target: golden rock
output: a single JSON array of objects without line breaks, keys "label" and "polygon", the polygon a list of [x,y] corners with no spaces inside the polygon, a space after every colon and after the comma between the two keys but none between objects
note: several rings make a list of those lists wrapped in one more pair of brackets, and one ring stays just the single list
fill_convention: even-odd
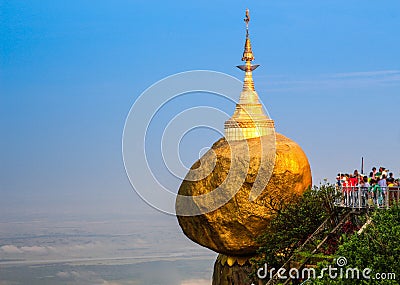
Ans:
[{"label": "golden rock", "polygon": [[[312,183],[310,165],[305,154],[298,144],[281,134],[276,134],[276,147],[275,162],[270,180],[259,196],[252,202],[249,197],[256,175],[262,170],[260,148],[260,138],[254,138],[235,143],[240,144],[246,144],[248,151],[249,166],[244,174],[245,180],[240,186],[239,190],[225,204],[213,211],[193,216],[178,216],[179,223],[183,231],[190,239],[199,244],[220,253],[230,256],[244,256],[254,254],[258,247],[256,239],[270,221],[273,214],[282,202],[287,200],[294,194],[302,194]],[[214,144],[212,148],[199,160],[194,164],[186,177],[191,177],[191,179],[185,179],[182,183],[179,190],[180,195],[196,197],[212,192],[222,184],[228,175],[240,176],[244,173],[230,173],[233,153],[231,150],[232,146],[223,138]],[[197,180],[191,174],[204,165],[213,166],[212,170],[207,176]],[[235,159],[242,160],[245,165],[246,156],[236,152]],[[193,199],[191,207],[203,207]],[[180,204],[178,195],[177,202],[177,208],[185,206]],[[229,185],[225,185],[225,190],[230,193]],[[214,203],[210,199],[208,203]],[[211,162],[212,157],[216,160]]]}]

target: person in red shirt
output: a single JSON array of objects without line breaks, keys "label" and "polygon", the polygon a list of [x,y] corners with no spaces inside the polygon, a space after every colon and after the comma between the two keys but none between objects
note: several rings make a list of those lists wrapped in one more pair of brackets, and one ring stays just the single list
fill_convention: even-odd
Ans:
[{"label": "person in red shirt", "polygon": [[358,189],[355,187],[358,186],[358,178],[352,174],[351,174],[349,179],[350,201],[351,199],[350,203],[352,203],[355,207],[358,202]]},{"label": "person in red shirt", "polygon": [[356,176],[352,175],[350,175],[349,182],[349,186],[354,187],[358,185],[358,178]]}]

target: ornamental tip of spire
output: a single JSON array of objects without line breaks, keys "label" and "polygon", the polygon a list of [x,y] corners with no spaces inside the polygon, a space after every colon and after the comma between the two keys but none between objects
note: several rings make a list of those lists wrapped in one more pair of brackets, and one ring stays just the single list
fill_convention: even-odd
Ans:
[{"label": "ornamental tip of spire", "polygon": [[244,20],[246,23],[246,28],[248,28],[248,24],[250,20],[249,10],[247,7],[246,12],[246,18]]},{"label": "ornamental tip of spire", "polygon": [[254,60],[254,56],[252,51],[250,39],[249,37],[248,26],[250,20],[249,9],[246,9],[245,19],[244,20],[246,24],[246,38],[244,50],[243,54],[242,61],[252,61]]},{"label": "ornamental tip of spire", "polygon": [[250,39],[249,37],[248,26],[250,20],[249,9],[246,9],[246,15],[244,20],[246,24],[246,37],[243,55],[242,57],[242,61],[245,61],[245,65],[241,65],[237,66],[241,70],[245,71],[245,76],[244,81],[243,90],[248,90],[255,91],[254,86],[254,84],[252,76],[252,71],[256,69],[259,65],[252,65],[250,62],[254,60],[254,56],[252,51]]}]

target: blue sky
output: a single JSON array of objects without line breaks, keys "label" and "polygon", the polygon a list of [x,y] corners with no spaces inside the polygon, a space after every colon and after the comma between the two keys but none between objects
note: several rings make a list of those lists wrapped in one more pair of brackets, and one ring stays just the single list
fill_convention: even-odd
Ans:
[{"label": "blue sky", "polygon": [[[352,171],[360,165],[361,156],[365,157],[367,168],[383,165],[400,175],[399,151],[400,143],[399,107],[400,103],[400,1],[190,1],[41,1],[0,1],[0,129],[2,134],[0,142],[0,212],[14,213],[27,212],[30,207],[41,213],[64,212],[97,212],[100,208],[109,212],[130,211],[132,203],[146,208],[131,188],[124,172],[121,151],[121,139],[125,119],[133,102],[150,85],[167,76],[187,70],[202,69],[220,71],[242,79],[243,74],[234,66],[240,63],[245,33],[243,20],[245,8],[250,8],[251,18],[250,31],[256,62],[262,65],[254,74],[257,92],[277,125],[277,131],[293,139],[301,145],[309,158],[316,183],[326,177],[332,179],[338,171]],[[215,133],[203,132],[200,141],[189,136],[183,149],[200,148],[184,159],[189,163],[197,158],[198,150],[216,141]],[[233,111],[233,105],[227,105],[227,109]]]}]

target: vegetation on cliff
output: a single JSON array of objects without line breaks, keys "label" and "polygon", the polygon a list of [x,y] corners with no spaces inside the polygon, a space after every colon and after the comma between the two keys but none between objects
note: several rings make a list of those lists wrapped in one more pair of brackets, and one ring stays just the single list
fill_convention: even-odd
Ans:
[{"label": "vegetation on cliff", "polygon": [[[342,243],[334,254],[335,258],[346,257],[347,263],[343,268],[344,273],[350,268],[358,268],[360,272],[360,279],[350,278],[345,274],[342,279],[331,279],[327,275],[321,280],[315,280],[313,284],[344,284],[343,282],[350,285],[355,284],[399,284],[400,276],[400,205],[397,204],[386,210],[378,210],[373,213],[371,218],[371,222],[361,234],[356,233],[344,235]],[[320,262],[319,268],[327,267],[331,264],[325,262]],[[363,276],[361,272],[366,269],[371,269],[367,276]]]},{"label": "vegetation on cliff", "polygon": [[[335,189],[333,185],[322,185],[321,187],[308,190],[301,196],[294,197],[292,201],[276,211],[273,221],[268,226],[258,240],[260,244],[257,258],[253,258],[254,270],[251,277],[257,278],[257,270],[268,264],[268,268],[274,268],[278,269],[284,265],[286,269],[295,268],[300,271],[304,267],[316,269],[316,277],[311,278],[313,284],[397,284],[400,276],[400,205],[395,205],[389,209],[381,209],[364,213],[360,215],[354,215],[334,207]],[[332,279],[329,274],[325,274],[320,278],[321,269],[331,266],[343,270],[344,276]],[[345,271],[349,269],[356,268],[360,270],[360,278],[347,278]],[[369,275],[371,279],[363,278],[362,271],[366,268],[372,269]],[[338,267],[338,259],[344,257],[346,261],[344,265]],[[377,278],[377,273],[384,273],[379,282]],[[271,275],[262,280],[264,285]],[[306,279],[300,277],[294,284]]]}]

